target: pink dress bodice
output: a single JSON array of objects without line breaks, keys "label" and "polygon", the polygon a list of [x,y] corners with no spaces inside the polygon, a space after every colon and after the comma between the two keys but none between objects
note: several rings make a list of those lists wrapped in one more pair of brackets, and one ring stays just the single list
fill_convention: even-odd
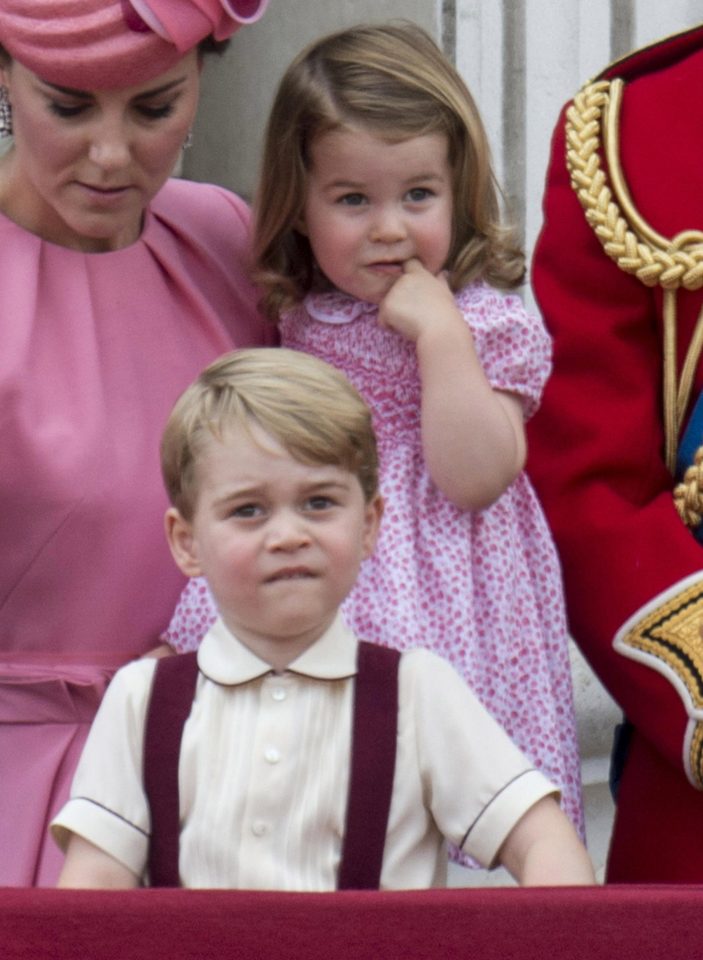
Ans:
[{"label": "pink dress bodice", "polygon": [[167,504],[159,469],[159,437],[173,402],[204,365],[231,347],[261,343],[268,334],[256,310],[256,295],[247,277],[249,211],[242,201],[220,188],[171,180],[154,200],[137,243],[112,253],[88,254],[46,243],[0,215],[0,420],[4,451],[0,466],[0,764],[0,885],[51,882],[55,866],[40,866],[45,826],[72,772],[74,761],[105,685],[117,666],[157,645],[183,582],[167,550],[162,519]]}]

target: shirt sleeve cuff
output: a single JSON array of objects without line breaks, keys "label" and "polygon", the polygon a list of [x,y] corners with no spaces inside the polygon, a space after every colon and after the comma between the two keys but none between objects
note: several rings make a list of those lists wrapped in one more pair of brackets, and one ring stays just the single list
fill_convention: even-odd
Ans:
[{"label": "shirt sleeve cuff", "polygon": [[67,803],[50,825],[51,834],[61,849],[65,851],[70,835],[74,833],[89,841],[121,863],[138,877],[142,877],[145,872],[149,838],[142,830],[108,809],[86,798],[73,798]]},{"label": "shirt sleeve cuff", "polygon": [[553,796],[559,800],[559,790],[537,770],[531,768],[519,774],[490,799],[474,822],[469,827],[461,844],[462,850],[489,868],[495,866],[498,853],[503,843],[513,828],[525,813],[541,799],[547,796]]}]

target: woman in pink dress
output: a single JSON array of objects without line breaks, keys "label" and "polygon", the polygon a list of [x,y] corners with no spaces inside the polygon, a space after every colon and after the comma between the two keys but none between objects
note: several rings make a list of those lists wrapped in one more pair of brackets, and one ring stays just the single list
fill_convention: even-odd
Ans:
[{"label": "woman in pink dress", "polygon": [[0,420],[4,452],[0,462],[0,826],[0,885],[52,884],[61,861],[45,827],[63,803],[87,731],[108,680],[118,666],[155,648],[182,586],[168,554],[161,522],[166,504],[158,463],[159,434],[174,400],[205,363],[234,346],[257,345],[270,339],[256,309],[256,294],[247,277],[249,210],[240,199],[217,187],[169,179],[197,109],[202,52],[261,14],[266,0],[201,0],[174,5],[166,0],[6,0],[0,9],[0,79],[12,112],[13,138],[3,141],[0,159]]},{"label": "woman in pink dress", "polygon": [[[369,403],[378,437],[385,511],[378,543],[342,611],[358,636],[400,648],[427,646],[451,660],[525,753],[561,788],[563,807],[582,830],[579,763],[559,561],[543,514],[524,470],[524,420],[535,411],[550,368],[550,341],[541,323],[509,292],[523,278],[524,258],[498,220],[498,201],[483,127],[467,88],[427,35],[409,24],[351,29],[320,41],[299,56],[283,79],[272,110],[263,160],[255,243],[268,312],[280,321],[281,344],[315,354],[343,370]],[[190,581],[167,637],[178,647],[191,646],[212,612],[203,582]]]}]

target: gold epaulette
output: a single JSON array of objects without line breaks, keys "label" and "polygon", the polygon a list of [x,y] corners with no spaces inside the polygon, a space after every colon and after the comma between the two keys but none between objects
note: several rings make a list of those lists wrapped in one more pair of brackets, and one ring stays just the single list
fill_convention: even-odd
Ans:
[{"label": "gold epaulette", "polygon": [[[619,118],[625,82],[618,78],[586,83],[567,110],[566,131],[566,161],[572,184],[589,223],[607,254],[621,269],[649,287],[660,286],[663,290],[663,400],[666,463],[674,475],[679,434],[689,401],[696,369],[703,347],[703,310],[700,315],[679,376],[676,361],[676,300],[679,289],[696,290],[703,286],[703,231],[686,230],[669,239],[660,234],[640,215],[631,198],[622,170],[619,153]],[[697,526],[703,513],[703,470],[692,467],[675,491],[675,502],[680,515],[687,525]]]},{"label": "gold epaulette", "polygon": [[688,722],[682,758],[688,779],[698,789],[703,789],[703,639],[700,626],[703,621],[703,582],[697,574],[674,586],[653,600],[626,623],[618,632],[614,640],[614,648],[626,656],[642,663],[664,676],[678,692],[688,715]]}]

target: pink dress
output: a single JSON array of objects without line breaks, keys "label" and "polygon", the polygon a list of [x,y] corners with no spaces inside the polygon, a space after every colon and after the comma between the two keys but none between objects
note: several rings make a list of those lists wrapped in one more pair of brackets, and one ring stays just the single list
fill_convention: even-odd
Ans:
[{"label": "pink dress", "polygon": [[[423,456],[420,429],[420,384],[414,344],[376,323],[377,307],[338,293],[309,295],[304,305],[283,318],[280,326],[281,344],[316,355],[343,370],[370,404],[378,439],[385,510],[376,552],[363,566],[358,583],[343,606],[344,616],[358,636],[402,649],[425,646],[450,660],[520,747],[562,789],[562,806],[583,833],[580,774],[560,567],[546,521],[526,474],[522,473],[492,507],[479,512],[462,511],[441,494],[428,475]],[[479,358],[492,386],[521,397],[526,418],[535,411],[550,368],[550,341],[540,321],[526,312],[517,296],[505,295],[480,282],[458,293],[457,302],[471,328]],[[188,583],[169,631],[169,641],[185,650],[197,643],[197,634],[215,614],[204,582],[197,580]]]},{"label": "pink dress", "polygon": [[235,345],[261,344],[267,334],[255,307],[256,295],[245,276],[249,213],[244,203],[221,188],[173,180],[162,189],[147,212],[142,237],[128,248],[104,254],[86,254],[47,243],[0,215],[0,419],[3,450],[0,471],[0,885],[53,884],[61,858],[45,827],[65,801],[76,760],[107,682],[118,666],[156,646],[184,583],[169,554],[162,526],[166,499],[161,483],[158,455],[161,430],[174,400],[206,363]]}]

